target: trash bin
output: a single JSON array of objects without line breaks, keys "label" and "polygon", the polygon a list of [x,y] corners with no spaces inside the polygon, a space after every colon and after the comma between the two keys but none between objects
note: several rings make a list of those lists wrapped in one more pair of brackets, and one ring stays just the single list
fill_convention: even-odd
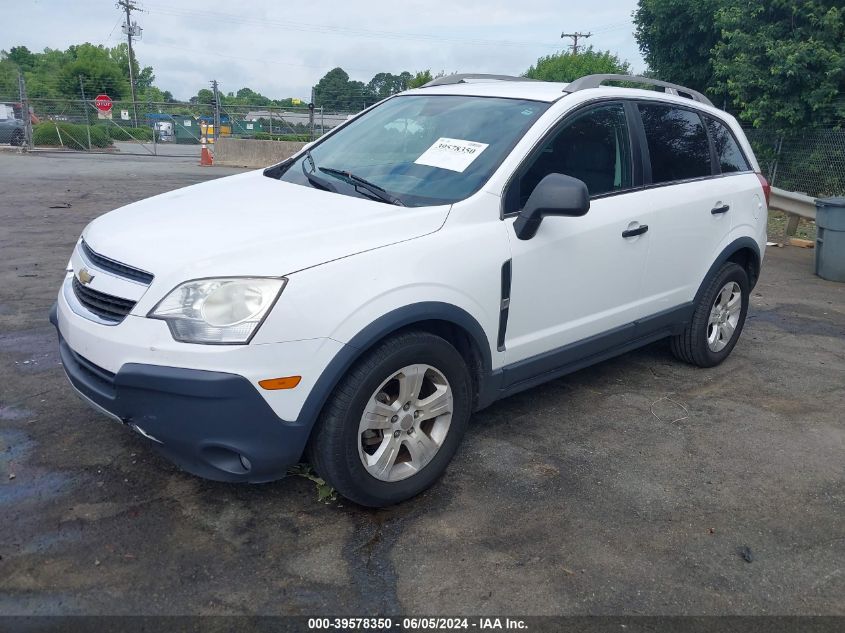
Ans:
[{"label": "trash bin", "polygon": [[817,212],[816,220],[817,232],[815,255],[815,274],[824,279],[841,282],[845,282],[845,196],[816,200]]}]

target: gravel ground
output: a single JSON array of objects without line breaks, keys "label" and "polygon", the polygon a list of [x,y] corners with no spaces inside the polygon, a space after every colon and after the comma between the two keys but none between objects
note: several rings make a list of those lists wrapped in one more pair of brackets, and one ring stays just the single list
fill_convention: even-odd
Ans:
[{"label": "gravel ground", "polygon": [[845,390],[845,286],[812,276],[812,251],[794,248],[769,249],[742,339],[728,362],[705,371],[676,363],[662,342],[515,396],[476,415],[453,465],[437,485],[418,498],[389,510],[367,511],[344,502],[318,503],[315,484],[300,476],[261,486],[218,485],[181,473],[151,452],[139,436],[91,412],[69,389],[58,362],[55,333],[46,320],[74,241],[87,222],[114,207],[161,192],[240,170],[196,167],[194,159],[69,155],[21,155],[0,154],[0,512],[0,614],[377,614],[845,614]]}]

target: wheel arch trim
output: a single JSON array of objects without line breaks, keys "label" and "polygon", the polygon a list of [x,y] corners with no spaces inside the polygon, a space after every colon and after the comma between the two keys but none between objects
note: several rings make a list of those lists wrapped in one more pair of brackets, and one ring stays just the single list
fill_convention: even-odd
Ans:
[{"label": "wheel arch trim", "polygon": [[351,366],[370,348],[388,336],[415,323],[430,321],[440,321],[448,323],[459,328],[468,335],[480,354],[482,363],[482,374],[479,378],[479,390],[483,389],[485,381],[491,375],[492,355],[490,344],[484,329],[473,316],[463,309],[451,304],[440,302],[421,302],[403,306],[385,314],[370,323],[350,339],[332,359],[323,371],[304,402],[296,423],[298,425],[312,427],[332,392]]},{"label": "wheel arch trim", "polygon": [[[721,266],[737,253],[743,250],[750,250],[755,256],[755,265],[759,275],[761,259],[760,247],[756,241],[750,237],[745,236],[736,239],[726,246],[715,259],[713,263],[704,277],[695,296],[693,304],[697,305],[710,282],[714,278]],[[753,288],[755,280],[748,279]]]}]

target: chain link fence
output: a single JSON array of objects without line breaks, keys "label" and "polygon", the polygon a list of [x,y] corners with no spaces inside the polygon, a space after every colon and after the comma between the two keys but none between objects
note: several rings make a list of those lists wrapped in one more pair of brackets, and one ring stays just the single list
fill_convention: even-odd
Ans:
[{"label": "chain link fence", "polygon": [[[263,105],[221,105],[216,113],[214,104],[199,104],[188,102],[140,103],[134,111],[130,101],[114,101],[110,112],[100,112],[92,100],[59,100],[29,99],[28,103],[32,124],[31,137],[27,137],[23,121],[23,106],[17,98],[0,96],[0,104],[7,105],[10,119],[15,119],[15,137],[5,141],[38,149],[59,149],[79,151],[114,151],[158,155],[195,155],[203,139],[211,145],[220,135],[247,139],[305,141],[314,139],[347,120],[353,113],[323,111],[320,107],[312,111],[306,106],[285,108]],[[215,121],[220,121],[216,130]]]},{"label": "chain link fence", "polygon": [[107,112],[97,108],[96,95],[85,95],[82,80],[79,99],[28,99],[22,75],[18,95],[0,95],[0,142],[42,150],[54,149],[93,152],[115,152],[146,155],[181,156],[198,156],[201,143],[213,144],[220,136],[264,140],[308,141],[314,139],[347,120],[354,112],[330,112],[321,107],[302,105],[284,107],[262,104],[225,104],[223,99],[212,103],[114,100]]},{"label": "chain link fence", "polygon": [[834,127],[809,127],[799,130],[785,133],[761,129],[748,129],[746,133],[765,176],[772,186],[817,197],[845,195],[845,129]]},{"label": "chain link fence", "polygon": [[[32,148],[172,156],[198,156],[200,143],[205,139],[210,145],[221,136],[263,140],[306,141],[313,140],[346,121],[354,112],[329,111],[319,106],[300,105],[284,107],[262,104],[227,104],[224,97],[216,103],[175,102],[157,103],[125,100],[113,102],[111,110],[105,114],[96,108],[92,94],[83,99],[82,80],[79,99],[27,99],[25,82],[21,76],[18,95],[0,95],[0,142]],[[823,127],[810,127],[786,132],[755,128],[745,130],[765,175],[773,186],[818,197],[845,195],[845,129],[836,124]]]}]

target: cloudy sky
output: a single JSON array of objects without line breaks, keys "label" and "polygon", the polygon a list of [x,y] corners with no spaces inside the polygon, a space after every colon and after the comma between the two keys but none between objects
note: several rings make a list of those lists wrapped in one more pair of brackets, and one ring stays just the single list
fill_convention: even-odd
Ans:
[{"label": "cloudy sky", "polygon": [[[598,49],[609,49],[631,62],[634,70],[644,69],[632,32],[631,15],[637,0],[593,0],[589,2],[567,2],[548,0],[432,0],[309,1],[253,0],[242,2],[207,0],[136,0],[142,11],[132,14],[144,31],[135,51],[141,64],[154,67],[157,85],[184,100],[216,78],[225,93],[246,86],[273,98],[296,96],[307,100],[311,86],[327,71],[339,65],[353,78],[366,82],[377,72],[415,71],[429,68],[433,71],[520,74],[540,57],[559,50],[571,40],[560,40],[561,31],[593,32],[588,42]],[[5,11],[0,27],[0,49],[22,44],[34,51],[85,42],[112,46],[125,40],[120,28],[121,14],[111,0],[17,0],[14,10]]]}]

